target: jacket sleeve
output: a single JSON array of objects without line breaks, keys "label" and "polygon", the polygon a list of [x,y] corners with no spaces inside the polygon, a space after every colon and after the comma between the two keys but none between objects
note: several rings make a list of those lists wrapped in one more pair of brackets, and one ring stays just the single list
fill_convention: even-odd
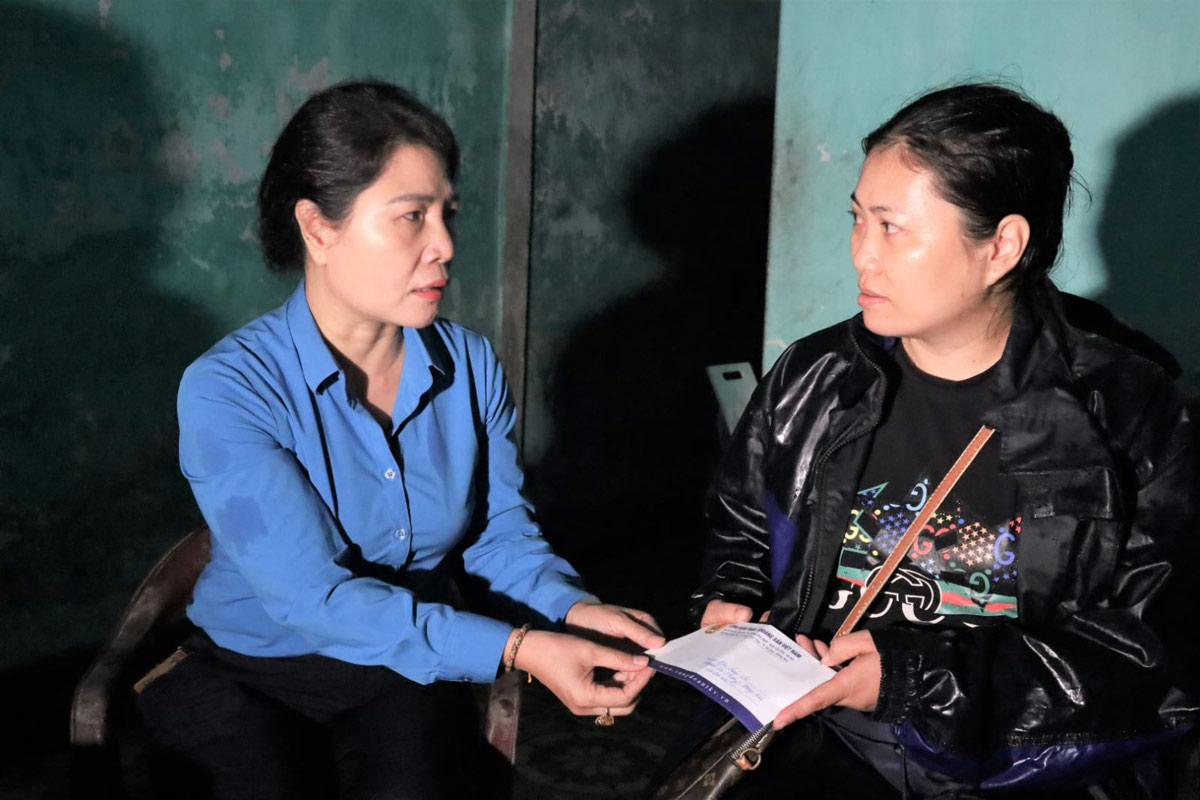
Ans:
[{"label": "jacket sleeve", "polygon": [[881,691],[875,717],[895,724],[897,737],[919,761],[954,776],[974,778],[986,788],[1006,787],[1023,780],[1090,778],[1109,763],[1125,758],[1186,730],[1197,717],[1196,686],[1197,629],[1190,616],[1200,540],[1198,434],[1172,387],[1164,384],[1155,390],[1122,448],[1132,485],[1125,502],[1134,506],[1123,524],[1112,522],[1116,533],[1101,546],[1116,551],[1107,590],[1083,604],[1060,603],[1050,622],[935,631],[895,627],[872,632],[882,660]]},{"label": "jacket sleeve", "polygon": [[516,616],[524,616],[524,609],[530,609],[550,622],[560,622],[575,603],[590,596],[583,588],[578,573],[563,559],[554,553],[533,518],[531,505],[523,493],[523,475],[513,434],[516,418],[516,411],[498,358],[487,340],[479,339],[481,354],[472,366],[473,389],[475,396],[480,458],[480,474],[475,485],[481,489],[475,524],[478,535],[462,555],[466,572],[483,580],[494,599],[505,605],[516,603]]},{"label": "jacket sleeve", "polygon": [[708,603],[716,598],[749,606],[756,616],[769,605],[771,598],[768,558],[769,541],[765,503],[765,468],[772,435],[772,386],[778,378],[777,366],[759,382],[733,432],[716,474],[707,493],[704,514],[709,534],[702,567],[702,585],[692,594],[690,612],[693,623],[698,624]]}]

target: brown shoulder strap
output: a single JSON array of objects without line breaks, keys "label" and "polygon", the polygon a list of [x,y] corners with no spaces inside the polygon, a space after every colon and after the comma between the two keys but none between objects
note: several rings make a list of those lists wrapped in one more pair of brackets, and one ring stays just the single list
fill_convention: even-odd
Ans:
[{"label": "brown shoulder strap", "polygon": [[862,594],[833,638],[845,635],[853,630],[886,585],[901,561],[914,544],[918,535],[995,431],[985,424],[975,435],[943,478],[889,555],[869,585],[865,585]]}]

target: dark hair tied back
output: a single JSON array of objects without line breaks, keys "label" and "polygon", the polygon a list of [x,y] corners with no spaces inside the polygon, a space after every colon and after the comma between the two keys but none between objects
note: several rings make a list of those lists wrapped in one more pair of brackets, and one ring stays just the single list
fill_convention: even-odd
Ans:
[{"label": "dark hair tied back", "polygon": [[1013,213],[1023,216],[1030,225],[1030,238],[1021,260],[994,288],[1018,294],[1043,282],[1057,259],[1062,239],[1063,221],[1070,194],[1074,161],[1068,132],[1060,119],[1013,89],[993,84],[974,83],[933,91],[910,103],[862,141],[864,154],[895,145],[931,173],[942,197],[962,210],[966,235],[981,241],[994,234],[1001,219]]},{"label": "dark hair tied back", "polygon": [[379,177],[398,145],[426,146],[436,155],[451,182],[457,175],[459,152],[453,133],[444,119],[405,90],[386,82],[368,81],[338,84],[318,92],[305,101],[285,127],[273,147],[259,187],[259,235],[266,264],[274,270],[303,269],[306,249],[294,214],[296,203],[305,198],[313,202],[325,218],[336,222],[344,220],[359,193]]}]

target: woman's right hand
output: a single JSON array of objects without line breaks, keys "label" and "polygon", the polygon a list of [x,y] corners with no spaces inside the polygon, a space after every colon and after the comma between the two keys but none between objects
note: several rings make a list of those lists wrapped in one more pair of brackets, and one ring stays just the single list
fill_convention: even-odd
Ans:
[{"label": "woman's right hand", "polygon": [[[531,674],[547,687],[573,713],[580,715],[602,715],[606,712],[619,717],[631,713],[641,692],[653,674],[647,656],[630,654],[571,635],[531,630],[525,636],[518,649],[514,666]],[[597,666],[615,670],[614,685],[596,683],[594,670]]]},{"label": "woman's right hand", "polygon": [[750,607],[714,598],[706,607],[701,622],[701,627],[716,624],[747,623],[752,619],[752,611]]}]

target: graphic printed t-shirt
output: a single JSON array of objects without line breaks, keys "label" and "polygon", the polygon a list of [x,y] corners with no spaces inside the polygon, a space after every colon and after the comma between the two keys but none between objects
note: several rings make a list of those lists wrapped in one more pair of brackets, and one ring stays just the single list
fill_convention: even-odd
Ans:
[{"label": "graphic printed t-shirt", "polygon": [[[876,431],[840,551],[836,577],[816,634],[827,637],[835,632],[934,489],[981,425],[981,416],[989,404],[992,369],[964,381],[947,381],[919,371],[898,344],[895,351],[897,381],[890,406]],[[1021,532],[1016,510],[1015,480],[998,472],[999,436],[992,437],[933,516],[858,627],[862,630],[896,624],[971,626],[1017,618],[1016,541]]]}]

